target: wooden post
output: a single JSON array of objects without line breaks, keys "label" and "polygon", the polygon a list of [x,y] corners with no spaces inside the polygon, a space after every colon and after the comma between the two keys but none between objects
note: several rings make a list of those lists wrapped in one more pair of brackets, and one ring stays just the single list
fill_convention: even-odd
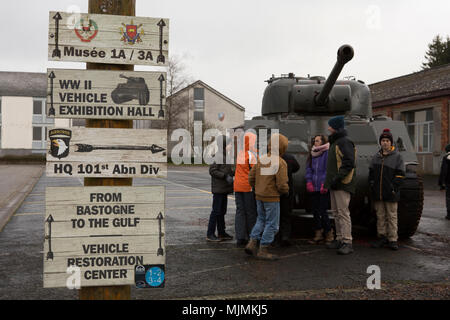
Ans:
[{"label": "wooden post", "polygon": [[[128,284],[124,286],[112,286],[84,287],[79,290],[79,300],[129,300],[131,288]],[[116,15],[135,16],[135,0],[89,0],[89,7],[88,12],[94,14],[109,14]],[[86,119],[86,127],[93,128],[133,128],[133,120],[114,120],[92,119]],[[84,186],[132,186],[132,178],[84,178]],[[134,71],[134,65],[105,64],[91,63],[87,63],[87,70],[121,70]]]}]

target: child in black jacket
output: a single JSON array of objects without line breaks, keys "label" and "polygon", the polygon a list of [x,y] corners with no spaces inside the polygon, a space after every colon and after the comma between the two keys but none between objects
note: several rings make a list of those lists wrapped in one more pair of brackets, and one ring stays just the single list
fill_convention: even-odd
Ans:
[{"label": "child in black jacket", "polygon": [[441,170],[438,183],[441,188],[441,190],[446,190],[446,202],[447,212],[446,219],[450,220],[450,144],[448,145],[447,145],[445,149],[446,153],[443,158],[442,161]]}]

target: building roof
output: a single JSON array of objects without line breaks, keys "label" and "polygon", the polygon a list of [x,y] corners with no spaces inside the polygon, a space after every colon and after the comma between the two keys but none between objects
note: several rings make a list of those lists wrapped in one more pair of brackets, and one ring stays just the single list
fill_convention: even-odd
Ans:
[{"label": "building roof", "polygon": [[14,72],[0,72],[0,96],[16,96],[37,97],[41,97],[45,98],[47,95],[47,74],[45,73]]},{"label": "building roof", "polygon": [[433,98],[441,96],[450,95],[450,64],[445,65],[417,72],[387,80],[371,84],[369,86],[371,90],[373,107],[377,107],[394,104],[398,104],[418,100]]},{"label": "building roof", "polygon": [[245,108],[231,99],[227,97],[207,84],[200,80],[197,80],[197,81],[178,91],[168,98],[178,95],[178,94],[198,85],[200,85],[206,88],[220,97],[225,100],[226,100],[239,109],[245,112]]}]

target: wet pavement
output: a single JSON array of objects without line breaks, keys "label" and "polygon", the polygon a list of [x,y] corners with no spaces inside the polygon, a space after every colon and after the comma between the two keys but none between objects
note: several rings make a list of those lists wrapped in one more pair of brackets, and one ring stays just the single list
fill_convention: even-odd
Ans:
[{"label": "wet pavement", "polygon": [[[357,237],[354,241],[355,253],[349,256],[339,256],[332,250],[327,250],[324,246],[309,244],[306,237],[298,236],[291,247],[273,249],[281,256],[280,260],[272,262],[256,260],[246,255],[242,249],[236,248],[234,241],[211,243],[205,241],[206,231],[212,200],[208,167],[171,166],[167,179],[134,179],[133,184],[137,186],[152,185],[166,185],[166,283],[163,289],[137,289],[132,286],[131,295],[133,299],[389,299],[393,298],[404,299],[450,299],[450,221],[444,219],[446,213],[444,195],[433,183],[432,179],[426,182],[425,205],[418,231],[412,238],[400,242],[400,250],[396,252],[385,249],[371,249],[368,243],[374,239],[369,236]],[[44,174],[0,234],[0,299],[78,299],[78,291],[64,288],[46,289],[42,288],[45,188],[51,186],[82,186],[82,180],[77,178],[48,178]],[[367,280],[371,274],[366,270],[373,265],[379,266],[381,271],[381,290],[368,290],[366,286]],[[226,218],[227,232],[234,235],[234,218],[235,208],[234,197],[230,194]]]}]

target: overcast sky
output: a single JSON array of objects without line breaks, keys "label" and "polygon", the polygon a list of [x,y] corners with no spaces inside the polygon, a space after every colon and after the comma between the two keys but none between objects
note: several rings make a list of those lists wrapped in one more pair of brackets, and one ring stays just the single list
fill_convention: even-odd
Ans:
[{"label": "overcast sky", "polygon": [[[335,62],[337,48],[343,44],[352,44],[356,56],[344,68],[341,77],[354,76],[368,84],[419,71],[428,44],[437,33],[443,36],[450,35],[450,0],[385,0],[381,1],[351,0],[318,0],[314,1],[292,0],[229,0],[225,1],[209,0],[136,0],[136,16],[170,18],[170,42],[169,55],[181,56],[193,80],[200,79],[246,108],[246,119],[260,114],[261,102],[266,80],[273,74],[277,75],[292,72],[299,76],[328,75]],[[0,2],[0,71],[46,72],[46,68],[85,68],[83,63],[47,62],[48,11],[58,11],[87,13],[88,0],[15,0]],[[152,70],[152,67],[138,66],[134,70]]]}]

